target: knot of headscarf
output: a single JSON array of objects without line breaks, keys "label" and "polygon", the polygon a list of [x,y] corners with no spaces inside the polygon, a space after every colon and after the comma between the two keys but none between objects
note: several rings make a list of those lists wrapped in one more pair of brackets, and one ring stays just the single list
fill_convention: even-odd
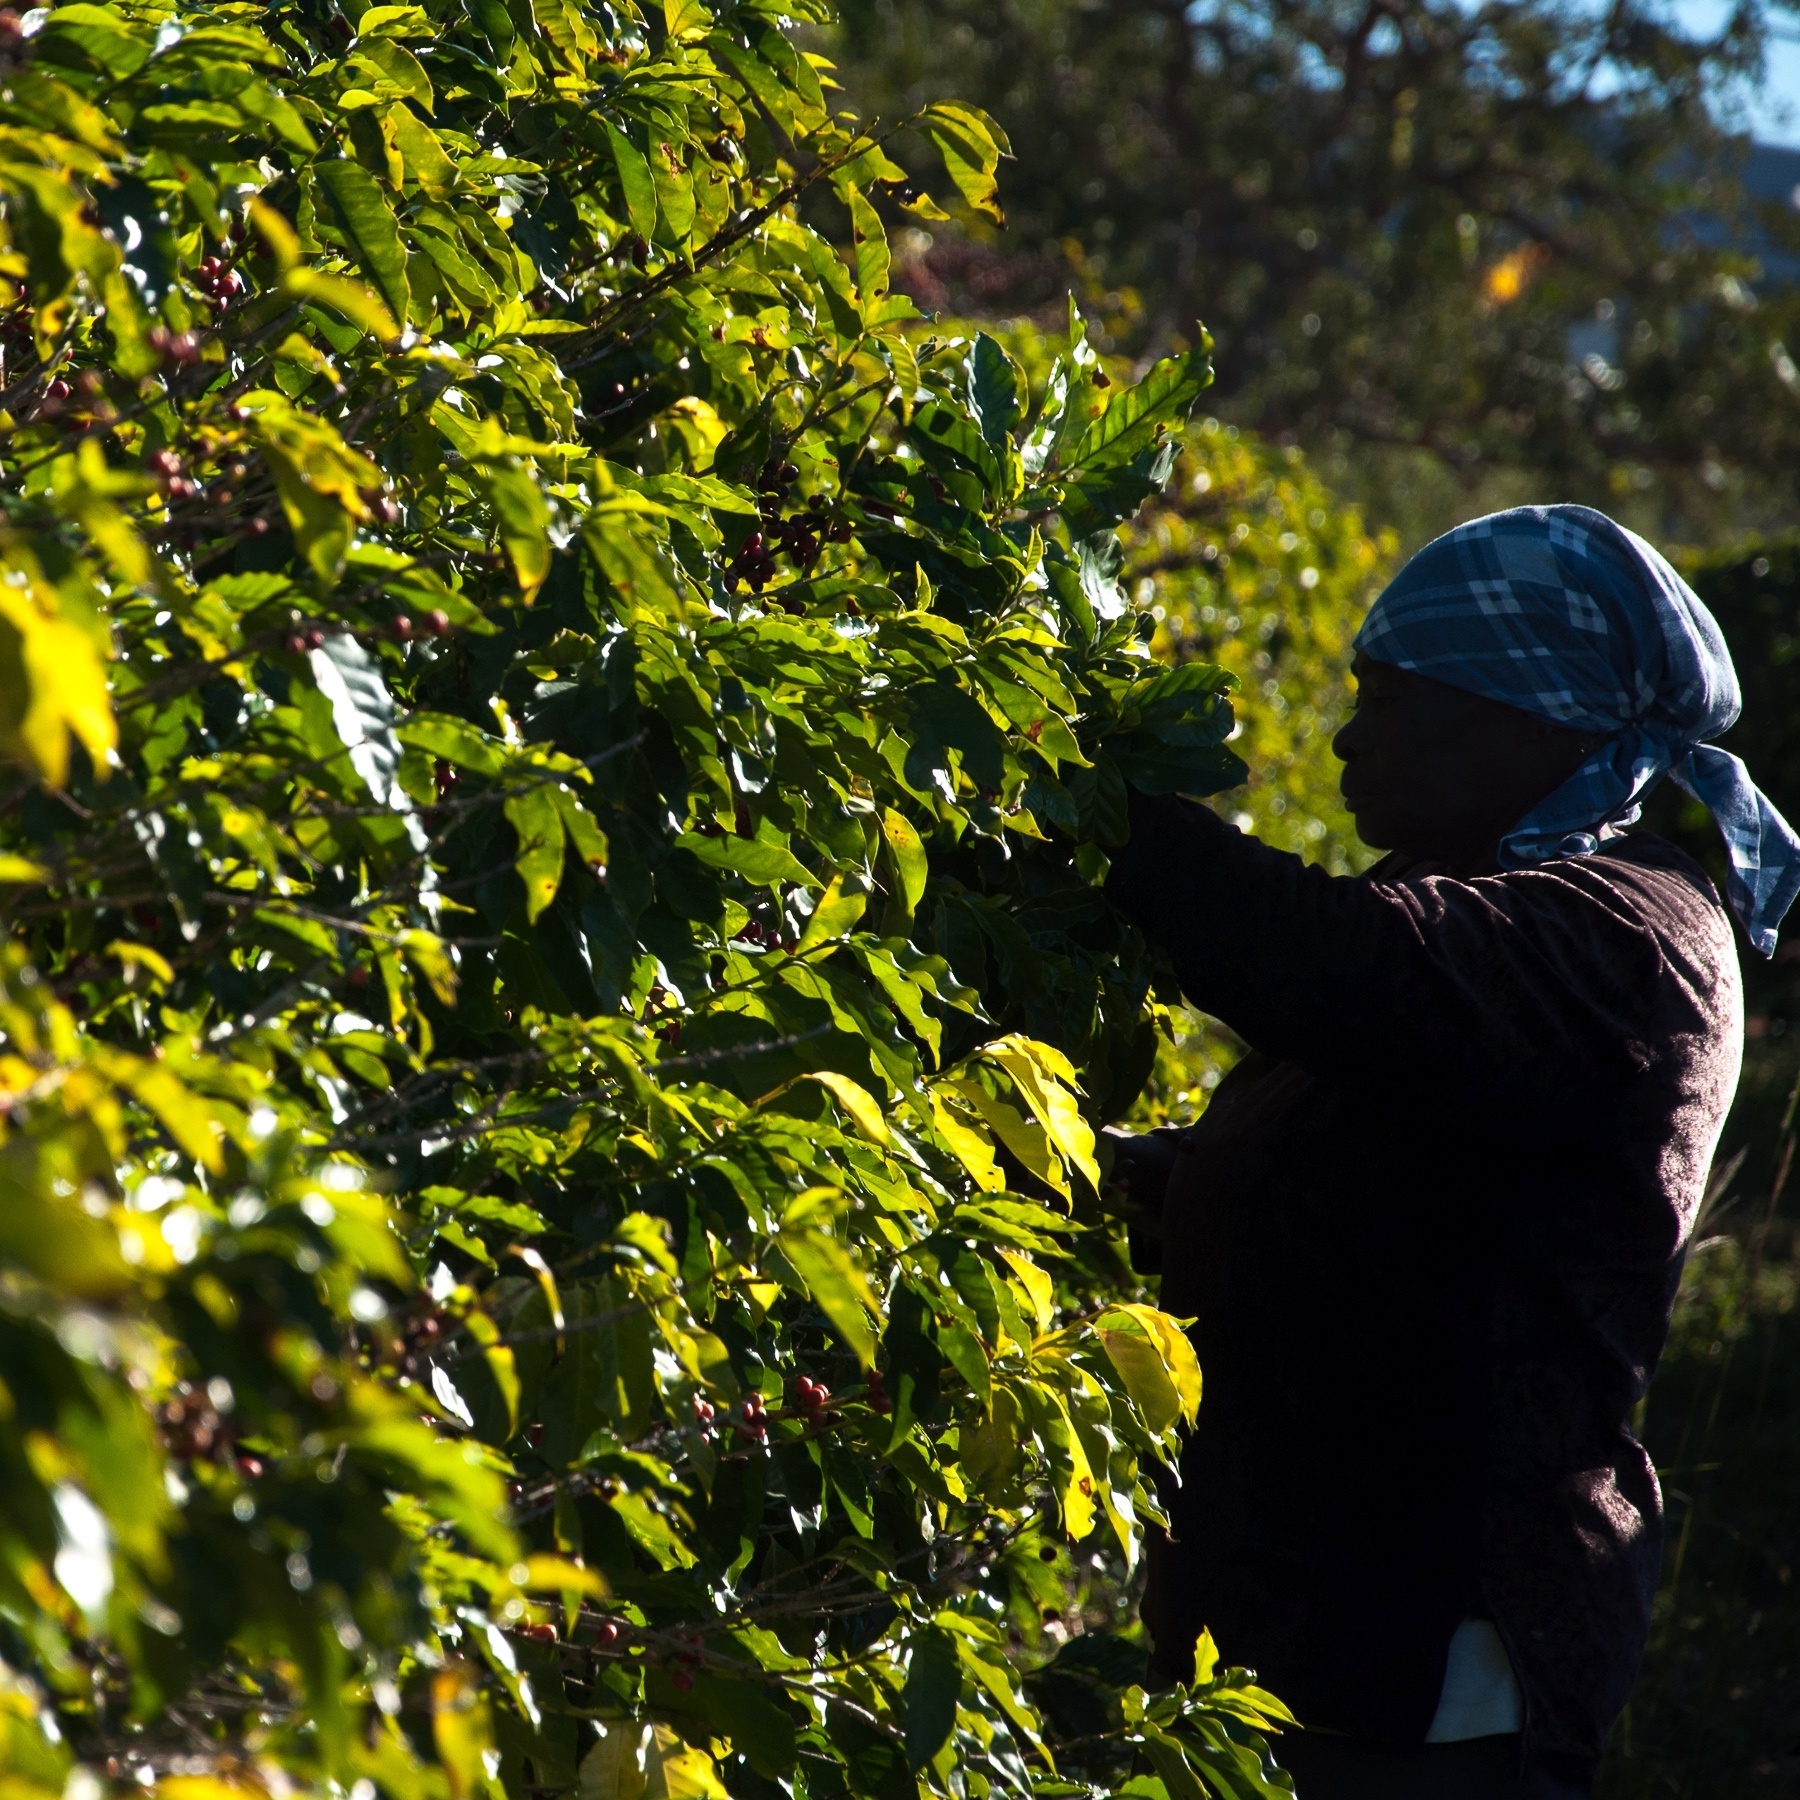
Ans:
[{"label": "knot of headscarf", "polygon": [[1706,742],[1734,724],[1742,705],[1735,671],[1718,625],[1696,594],[1653,547],[1603,514],[1581,506],[1520,507],[1475,520],[1433,541],[1408,562],[1376,601],[1355,642],[1366,655],[1604,739],[1571,776],[1505,834],[1499,850],[1503,867],[1594,852],[1605,828],[1635,822],[1645,793],[1667,773],[1710,810],[1721,831],[1731,863],[1727,898],[1757,950],[1772,955],[1778,925],[1800,891],[1800,837],[1753,783],[1741,759]]}]

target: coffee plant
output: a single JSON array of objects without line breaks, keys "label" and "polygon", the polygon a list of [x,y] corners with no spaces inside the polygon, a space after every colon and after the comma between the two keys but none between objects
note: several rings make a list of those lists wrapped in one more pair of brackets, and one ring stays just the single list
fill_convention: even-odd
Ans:
[{"label": "coffee plant", "polygon": [[[1200,1402],[1200,1376],[1178,1324],[1140,1300],[1100,1202],[1095,1127],[1130,1107],[1157,1053],[1159,966],[1099,894],[1127,790],[1214,792],[1239,779],[1225,671],[1153,660],[1116,529],[1165,483],[1208,366],[1202,350],[1110,377],[1075,316],[1039,400],[993,336],[936,332],[888,288],[888,221],[943,211],[835,101],[829,68],[789,35],[814,6],[506,0],[69,4],[0,19],[0,1370],[0,1758],[8,1800],[127,1793],[713,1800],[1127,1795],[1150,1800],[1291,1793],[1265,1735],[1288,1716],[1203,1639],[1190,1684],[1149,1694],[1131,1634],[1044,1632],[1096,1558],[1125,1571],[1161,1515],[1148,1476]],[[943,203],[994,213],[1003,137],[978,111],[942,103],[903,123],[937,147]]]}]

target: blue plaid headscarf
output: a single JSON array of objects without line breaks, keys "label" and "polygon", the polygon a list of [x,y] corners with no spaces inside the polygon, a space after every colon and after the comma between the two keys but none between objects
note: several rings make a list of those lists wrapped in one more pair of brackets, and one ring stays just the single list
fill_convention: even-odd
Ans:
[{"label": "blue plaid headscarf", "polygon": [[1501,839],[1501,863],[1508,867],[1595,851],[1603,827],[1636,821],[1644,794],[1666,774],[1708,807],[1722,831],[1730,860],[1729,901],[1758,951],[1773,954],[1778,925],[1800,891],[1800,838],[1751,780],[1741,759],[1707,743],[1733,725],[1742,706],[1737,678],[1719,627],[1700,600],[1655,548],[1604,515],[1579,505],[1517,508],[1478,519],[1439,538],[1416,555],[1377,599],[1355,642],[1368,656],[1591,734],[1605,734],[1595,754]]}]

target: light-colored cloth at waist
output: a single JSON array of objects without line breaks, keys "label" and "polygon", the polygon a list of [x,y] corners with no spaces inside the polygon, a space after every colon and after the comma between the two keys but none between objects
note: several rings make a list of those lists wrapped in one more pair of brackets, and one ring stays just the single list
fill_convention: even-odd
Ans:
[{"label": "light-colored cloth at waist", "polygon": [[1452,1638],[1439,1704],[1425,1742],[1444,1743],[1521,1732],[1524,1721],[1523,1696],[1503,1643],[1492,1621],[1468,1618],[1458,1626]]}]

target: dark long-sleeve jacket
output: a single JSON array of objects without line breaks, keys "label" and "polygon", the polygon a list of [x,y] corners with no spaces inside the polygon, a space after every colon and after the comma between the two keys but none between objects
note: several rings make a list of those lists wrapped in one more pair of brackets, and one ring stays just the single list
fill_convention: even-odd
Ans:
[{"label": "dark long-sleeve jacket", "polygon": [[1450,1635],[1463,1617],[1492,1617],[1526,1696],[1528,1750],[1546,1759],[1591,1764],[1636,1678],[1660,1559],[1661,1494],[1629,1421],[1664,1344],[1682,1257],[1741,1061],[1742,992],[1729,920],[1700,868],[1660,839],[1625,836],[1592,855],[1481,877],[1335,878],[1258,843],[1195,804],[1133,797],[1132,841],[1116,858],[1107,893],[1171,952],[1185,995],[1252,1046],[1185,1142],[1165,1202],[1163,1306],[1193,1323],[1206,1393],[1145,1607],[1163,1665],[1175,1671],[1202,1624],[1313,1725],[1401,1742],[1423,1739],[1441,1690]]}]

